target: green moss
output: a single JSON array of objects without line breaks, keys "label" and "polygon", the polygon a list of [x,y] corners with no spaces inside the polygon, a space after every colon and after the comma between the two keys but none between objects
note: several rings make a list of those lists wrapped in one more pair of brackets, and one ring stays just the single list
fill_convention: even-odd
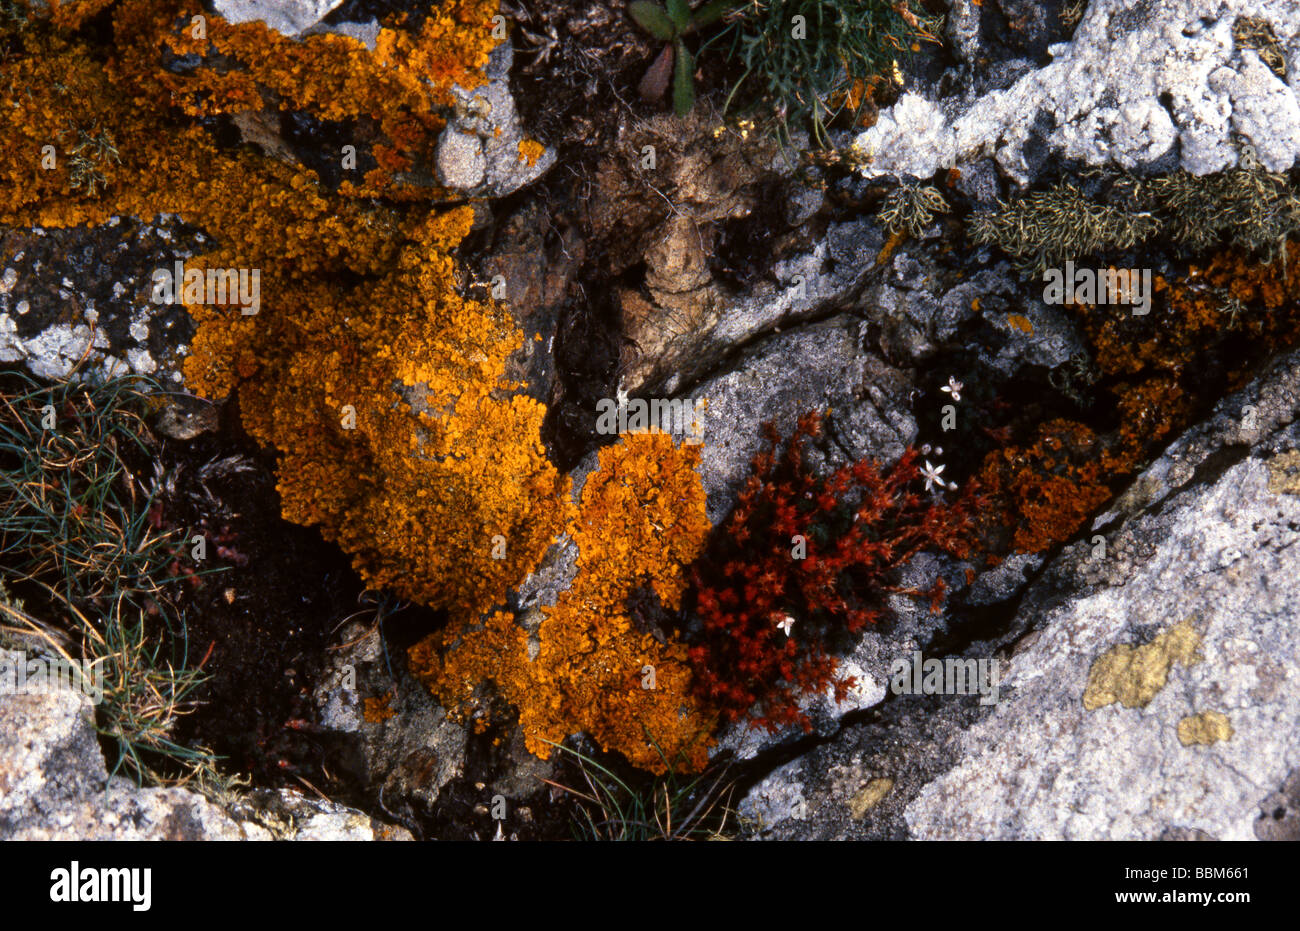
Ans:
[{"label": "green moss", "polygon": [[1187,254],[1197,254],[1226,245],[1259,258],[1268,264],[1286,260],[1285,241],[1300,232],[1300,199],[1284,175],[1261,170],[1249,149],[1243,152],[1243,167],[1201,177],[1182,171],[1142,180],[1121,174],[1111,176],[1095,197],[1086,195],[1068,181],[1043,191],[1033,192],[972,215],[966,228],[973,243],[995,245],[1012,258],[1025,275],[1039,275],[1048,268],[1102,253],[1127,250],[1157,236],[1165,237]]},{"label": "green moss", "polygon": [[1159,220],[1150,214],[1097,202],[1085,196],[1072,184],[1062,183],[1048,190],[1030,193],[1010,202],[999,201],[996,209],[977,212],[968,220],[968,234],[974,243],[995,245],[1012,258],[1024,273],[1040,275],[1048,268],[1063,265],[1066,261],[1106,251],[1127,249],[1149,238],[1160,228]]}]

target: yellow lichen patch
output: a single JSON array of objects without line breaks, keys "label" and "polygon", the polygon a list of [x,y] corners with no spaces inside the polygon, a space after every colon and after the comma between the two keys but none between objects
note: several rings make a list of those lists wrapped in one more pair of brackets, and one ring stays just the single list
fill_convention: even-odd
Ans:
[{"label": "yellow lichen patch", "polygon": [[853,820],[860,820],[872,809],[881,802],[894,786],[894,780],[887,777],[881,777],[870,781],[855,793],[849,802],[850,814]]},{"label": "yellow lichen patch", "polygon": [[876,267],[881,267],[888,261],[894,251],[907,237],[906,232],[899,232],[890,234],[874,263]]},{"label": "yellow lichen patch", "polygon": [[535,140],[527,139],[522,139],[518,145],[518,150],[521,162],[522,160],[530,167],[534,166],[539,158],[545,151],[545,146]]},{"label": "yellow lichen patch", "polygon": [[1227,716],[1219,711],[1205,711],[1182,718],[1177,725],[1178,740],[1185,746],[1208,745],[1216,742],[1229,740],[1235,733]]},{"label": "yellow lichen patch", "polygon": [[699,770],[707,761],[707,741],[714,720],[691,695],[685,646],[671,637],[662,642],[639,628],[629,615],[628,600],[636,588],[647,586],[669,610],[678,608],[685,585],[684,567],[696,557],[709,530],[696,448],[675,445],[669,435],[654,432],[624,435],[618,444],[601,450],[598,470],[587,477],[577,517],[567,529],[579,552],[576,579],[552,607],[543,608],[535,660],[528,657],[528,635],[508,614],[498,613],[484,623],[464,620],[412,649],[411,669],[449,706],[463,708],[481,682],[489,679],[517,710],[528,749],[544,759],[558,741],[582,730],[604,749],[621,753],[637,766],[660,773],[668,767]]},{"label": "yellow lichen patch", "polygon": [[1118,702],[1128,708],[1145,707],[1165,685],[1170,671],[1175,662],[1188,667],[1202,661],[1198,651],[1201,639],[1191,621],[1187,620],[1160,634],[1147,644],[1137,647],[1127,644],[1115,645],[1092,664],[1083,698],[1083,706],[1090,711]]},{"label": "yellow lichen patch", "polygon": [[1292,494],[1300,494],[1300,450],[1291,450],[1278,454],[1268,461],[1269,478],[1268,483],[1269,491],[1275,494],[1283,493]]},{"label": "yellow lichen patch", "polygon": [[[350,290],[309,282],[283,292],[270,320],[197,312],[202,322],[185,374],[198,389],[221,394],[230,363],[236,366],[245,425],[252,434],[279,449],[282,505],[286,519],[320,526],[322,533],[354,556],[354,564],[372,585],[390,588],[407,598],[475,617],[503,601],[506,591],[532,569],[563,524],[568,482],[546,459],[539,437],[544,408],[503,378],[507,359],[523,338],[500,307],[461,299],[455,293],[454,263],[447,253],[468,230],[473,211],[464,208],[432,216],[408,234],[411,242],[397,254],[388,275]],[[355,413],[351,427],[340,414],[346,405]],[[393,386],[402,386],[403,404]]]}]

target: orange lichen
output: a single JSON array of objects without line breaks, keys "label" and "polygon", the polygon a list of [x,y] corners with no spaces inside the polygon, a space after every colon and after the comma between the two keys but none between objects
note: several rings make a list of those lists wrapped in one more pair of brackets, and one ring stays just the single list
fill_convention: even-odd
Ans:
[{"label": "orange lichen", "polygon": [[477,614],[492,607],[536,563],[562,524],[562,512],[550,503],[564,495],[568,483],[547,461],[538,436],[544,408],[503,379],[507,358],[523,341],[501,308],[460,299],[454,292],[454,263],[447,253],[468,231],[473,212],[464,208],[427,218],[396,257],[387,276],[352,289],[311,281],[280,293],[275,316],[264,320],[194,308],[202,325],[185,370],[190,383],[208,394],[221,394],[231,376],[238,378],[244,423],[251,433],[280,450],[282,508],[288,520],[320,526],[323,534],[349,552],[367,580],[425,604]]},{"label": "orange lichen", "polygon": [[[167,19],[171,5],[122,0],[113,21],[124,50],[120,61],[100,61],[95,50],[49,30],[29,30],[8,67],[8,99],[0,111],[0,129],[12,143],[0,155],[0,223],[48,226],[102,223],[115,214],[149,219],[172,212],[212,233],[218,244],[186,267],[252,269],[260,273],[260,313],[245,316],[234,305],[194,304],[188,309],[198,326],[186,364],[187,384],[199,393],[218,398],[236,390],[248,432],[280,451],[280,489],[286,518],[315,525],[349,552],[368,581],[420,602],[476,614],[493,606],[536,563],[565,518],[552,503],[568,485],[546,460],[538,435],[544,408],[504,379],[506,359],[523,341],[503,309],[459,298],[451,252],[469,230],[472,214],[468,207],[442,214],[367,205],[323,191],[315,175],[246,150],[220,151],[201,128],[168,121],[152,95],[168,78],[153,61],[145,73],[148,45],[128,29],[151,17]],[[95,195],[72,190],[68,154],[81,135],[103,133],[120,157],[102,160],[103,182]],[[269,48],[280,44],[261,24],[248,24],[239,34],[261,33]],[[42,145],[57,149],[54,168],[41,168]],[[497,535],[507,540],[504,558],[492,558]],[[208,17],[209,37],[225,34],[216,17]],[[456,3],[445,9],[482,12],[484,5]]]},{"label": "orange lichen", "polygon": [[375,724],[381,723],[393,717],[396,713],[390,704],[394,697],[394,692],[390,691],[383,695],[368,697],[363,701],[363,720],[368,723]]},{"label": "orange lichen", "polygon": [[[441,669],[442,693],[456,698],[491,678],[518,707],[529,745],[537,754],[578,729],[647,768],[681,767],[702,767],[710,720],[692,696],[684,646],[642,632],[627,608],[628,595],[646,585],[666,605],[679,605],[687,564],[708,532],[694,448],[677,449],[666,436],[636,436],[603,453],[574,520],[568,481],[547,462],[539,437],[544,408],[505,377],[506,361],[523,340],[504,308],[459,297],[452,251],[471,228],[471,208],[435,213],[399,195],[385,205],[358,199],[359,186],[325,191],[314,174],[247,148],[223,150],[187,116],[261,107],[265,98],[328,118],[352,115],[377,119],[390,137],[377,148],[382,170],[396,170],[435,123],[438,88],[467,79],[488,48],[478,30],[489,4],[469,1],[444,5],[415,38],[386,37],[369,65],[351,40],[318,36],[311,44],[319,76],[302,69],[298,50],[256,24],[234,27],[209,16],[207,42],[189,49],[179,7],[169,0],[119,0],[113,19],[116,53],[105,61],[97,49],[49,28],[25,32],[8,66],[8,98],[0,113],[0,129],[11,142],[0,155],[0,223],[59,226],[174,213],[211,233],[216,244],[185,267],[255,269],[261,275],[259,312],[245,316],[233,302],[188,306],[197,328],[184,369],[191,389],[211,397],[235,393],[248,433],[277,449],[282,509],[288,519],[317,527],[346,551],[369,584],[450,612],[450,625],[439,641],[453,647],[445,664],[426,650],[416,668]],[[527,634],[499,606],[566,525],[582,553],[578,581],[540,620],[531,660]],[[97,192],[74,189],[67,161],[79,138],[100,135],[121,155],[104,161]],[[163,43],[175,54],[218,51],[241,65],[233,70],[195,69],[185,78],[164,72],[156,58]],[[437,59],[435,43],[467,49],[468,57]],[[450,36],[447,16],[469,29],[468,45]],[[45,144],[58,149],[54,167],[40,167]],[[393,59],[423,75],[413,84]]]},{"label": "orange lichen", "polygon": [[[111,4],[115,0],[48,0],[48,13],[50,21],[63,28],[76,29]],[[41,4],[35,0],[28,0],[27,7],[42,13]]]},{"label": "orange lichen", "polygon": [[[1007,323],[1012,327],[1027,335],[1033,335],[1034,329],[1031,321],[1022,315],[1014,314],[1008,314],[1006,317]],[[975,308],[978,309],[977,298]]]},{"label": "orange lichen", "polygon": [[598,470],[587,477],[578,514],[567,531],[578,549],[578,573],[571,587],[541,613],[535,658],[529,659],[529,633],[508,614],[496,613],[484,622],[466,621],[429,638],[411,650],[412,668],[448,706],[465,709],[480,683],[489,680],[516,709],[529,751],[546,758],[554,744],[575,732],[586,731],[604,750],[620,752],[638,767],[660,772],[667,768],[698,769],[704,767],[712,716],[693,698],[685,645],[674,639],[659,640],[638,628],[629,611],[628,600],[637,589],[652,591],[667,609],[677,610],[686,584],[684,568],[699,553],[709,529],[695,446],[676,446],[668,434],[626,434],[618,444],[601,450]]},{"label": "orange lichen", "polygon": [[[1186,427],[1209,392],[1240,387],[1251,376],[1254,364],[1267,353],[1300,343],[1300,286],[1279,267],[1251,261],[1236,253],[1224,251],[1172,281],[1156,275],[1149,314],[1085,305],[1075,305],[1099,376],[1106,379],[1117,425],[1101,435],[1079,424],[1059,420],[1042,426],[1038,436],[1029,446],[1008,446],[987,455],[980,476],[999,505],[992,511],[1013,531],[1016,550],[1041,551],[1074,535],[1092,511],[1161,444]],[[1287,245],[1287,268],[1300,267],[1300,244]]]},{"label": "orange lichen", "polygon": [[538,160],[545,151],[545,146],[535,140],[527,139],[523,139],[518,144],[518,149],[520,160],[525,162],[530,167],[534,166]]},{"label": "orange lichen", "polygon": [[[1296,288],[1277,267],[1246,261],[1238,254],[1228,252],[1213,257],[1203,266],[1192,266],[1185,277],[1171,282],[1158,275],[1152,280],[1156,297],[1149,317],[1109,313],[1090,307],[1081,308],[1081,319],[1095,349],[1096,361],[1103,373],[1123,376],[1158,371],[1177,378],[1203,351],[1231,332],[1240,333],[1275,348],[1292,342],[1297,338]],[[1289,267],[1300,265],[1300,244],[1288,245]],[[1251,307],[1262,307],[1269,313],[1249,312]]]},{"label": "orange lichen", "polygon": [[996,506],[989,514],[1014,529],[1014,549],[1029,553],[1042,551],[1074,534],[1093,511],[1111,496],[1107,482],[1108,475],[1100,459],[1102,443],[1092,431],[1078,423],[1057,419],[1040,426],[1036,442],[1028,447],[1008,447],[988,454],[979,475],[979,483]]},{"label": "orange lichen", "polygon": [[[390,148],[377,173],[372,171],[354,193],[369,196],[391,193],[399,185],[393,173],[410,161],[430,164],[437,131],[445,124],[443,112],[453,105],[452,84],[472,89],[486,81],[481,71],[497,41],[490,35],[498,0],[450,0],[431,9],[417,31],[398,28],[404,16],[380,29],[373,52],[352,36],[324,34],[289,39],[257,22],[232,24],[215,15],[206,16],[200,31],[182,0],[121,0],[113,18],[119,33],[132,37],[121,53],[125,67],[134,73],[151,75],[148,85],[137,90],[158,105],[175,107],[193,117],[263,110],[293,110],[327,121],[355,123],[357,140],[374,139]],[[161,49],[172,56],[202,55],[202,63],[180,74],[158,68]]]}]

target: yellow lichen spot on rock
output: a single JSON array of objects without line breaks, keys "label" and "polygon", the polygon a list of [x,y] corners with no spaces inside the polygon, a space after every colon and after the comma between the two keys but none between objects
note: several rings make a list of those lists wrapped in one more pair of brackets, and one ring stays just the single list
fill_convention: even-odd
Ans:
[{"label": "yellow lichen spot on rock", "polygon": [[1178,740],[1185,746],[1209,745],[1219,741],[1229,740],[1233,736],[1234,731],[1227,716],[1219,711],[1205,711],[1182,718],[1177,725]]},{"label": "yellow lichen spot on rock", "polygon": [[850,814],[853,820],[860,820],[872,809],[881,802],[894,786],[894,780],[887,777],[882,777],[871,780],[858,791],[849,801]]},{"label": "yellow lichen spot on rock", "polygon": [[1118,701],[1127,708],[1145,707],[1166,684],[1169,672],[1175,661],[1189,667],[1203,659],[1197,652],[1202,638],[1188,619],[1160,635],[1146,645],[1138,647],[1127,644],[1119,644],[1107,651],[1093,663],[1083,697],[1084,708],[1091,711]]},{"label": "yellow lichen spot on rock", "polygon": [[1273,457],[1268,463],[1269,477],[1268,486],[1271,493],[1300,494],[1300,450],[1289,450]]},{"label": "yellow lichen spot on rock", "polygon": [[518,144],[518,149],[520,160],[525,162],[530,167],[534,166],[539,158],[544,154],[545,148],[542,144],[534,140],[528,139],[523,139]]}]

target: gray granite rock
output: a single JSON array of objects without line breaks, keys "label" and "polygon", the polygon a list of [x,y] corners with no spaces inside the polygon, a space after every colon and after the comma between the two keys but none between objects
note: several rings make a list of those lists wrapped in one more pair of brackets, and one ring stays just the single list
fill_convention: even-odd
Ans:
[{"label": "gray granite rock", "polygon": [[75,369],[83,376],[98,377],[128,374],[150,375],[165,385],[181,382],[180,367],[194,328],[181,304],[154,303],[151,275],[155,269],[166,269],[212,246],[209,239],[168,214],[148,223],[116,217],[97,227],[9,229],[0,232],[0,363],[17,361],[41,378],[62,378]]},{"label": "gray granite rock", "polygon": [[[513,48],[507,40],[492,51],[485,69],[488,83],[471,89],[452,86],[456,109],[439,139],[435,157],[440,182],[465,196],[496,198],[503,197],[536,180],[555,164],[555,150],[528,138],[519,119],[509,85],[509,74],[513,59]],[[529,144],[541,149],[534,154],[528,154]]]},{"label": "gray granite rock", "polygon": [[1158,515],[1142,516],[1132,530],[1153,548],[1124,584],[1075,599],[1048,616],[1037,636],[1013,657],[1003,681],[1015,694],[960,738],[960,764],[925,787],[906,812],[909,829],[918,838],[1075,839],[1155,839],[1168,829],[1195,829],[1224,840],[1252,839],[1260,804],[1300,762],[1300,701],[1288,684],[1300,676],[1300,642],[1293,624],[1300,568],[1300,498],[1268,492],[1268,463],[1252,456],[1227,470],[1218,481],[1180,494]]},{"label": "gray granite rock", "polygon": [[758,425],[770,419],[782,435],[789,435],[798,417],[809,410],[831,411],[826,424],[847,459],[873,456],[886,463],[895,460],[916,436],[916,424],[905,404],[911,385],[906,376],[862,349],[866,323],[852,318],[842,317],[776,334],[754,347],[724,373],[700,383],[690,393],[690,398],[708,402],[704,410],[700,468],[707,497],[708,516],[715,524],[729,511],[764,440]]},{"label": "gray granite rock", "polygon": [[331,652],[331,668],[320,678],[314,696],[322,727],[343,739],[340,765],[351,769],[360,784],[376,787],[383,805],[392,812],[426,812],[436,801],[442,788],[464,772],[466,729],[448,718],[446,711],[434,702],[428,690],[409,675],[405,655],[386,656],[378,629],[354,621],[339,633],[341,649]]},{"label": "gray granite rock", "polygon": [[[96,736],[91,700],[80,691],[62,688],[0,693],[0,840],[303,840],[410,839],[406,829],[383,824],[362,813],[325,800],[312,800],[293,790],[253,794],[228,809],[187,788],[141,788],[121,776],[110,777]],[[7,660],[22,655],[6,652]]]}]

